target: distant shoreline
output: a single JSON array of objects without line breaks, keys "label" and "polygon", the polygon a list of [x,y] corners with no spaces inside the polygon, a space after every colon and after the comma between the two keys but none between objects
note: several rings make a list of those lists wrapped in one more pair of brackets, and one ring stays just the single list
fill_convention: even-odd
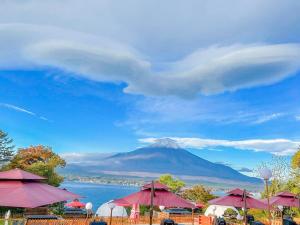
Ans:
[{"label": "distant shoreline", "polygon": [[131,184],[133,185],[131,185],[119,183],[111,183],[99,182],[89,181],[73,180],[66,179],[62,182],[65,183],[70,183],[87,184],[101,185],[106,186],[116,186],[133,187],[140,187],[140,185]]},{"label": "distant shoreline", "polygon": [[[138,188],[145,184],[145,183],[150,182],[150,180],[139,178],[123,178],[112,176],[114,177],[108,177],[106,176],[104,177],[101,176],[97,177],[81,176],[67,175],[69,176],[65,176],[65,181],[63,182],[71,182],[85,184],[106,185],[113,186],[134,187]],[[217,194],[218,195],[222,195],[227,192],[234,188],[238,187],[242,188],[246,188],[248,191],[255,192],[255,193],[261,191],[258,189],[254,189],[253,187],[249,186],[243,187],[238,185],[234,186],[227,186],[220,184],[209,183],[209,184],[201,182],[197,183],[186,183],[186,188],[192,187],[192,186],[197,184],[201,184],[211,189],[213,193]]]},{"label": "distant shoreline", "polygon": [[[76,184],[76,186],[74,187],[81,188],[81,186],[82,186],[86,188],[86,186],[91,185],[95,186],[96,187],[108,187],[115,188],[120,187],[121,189],[126,188],[131,188],[136,189],[138,190],[140,186],[132,186],[116,184],[106,184],[90,182],[74,181],[65,180],[62,185],[63,186],[70,186],[70,184],[74,188],[73,184]],[[226,192],[225,190],[214,190],[211,192],[215,195],[220,196],[224,196]]]},{"label": "distant shoreline", "polygon": [[84,183],[100,184],[105,185],[125,186],[128,186],[139,187],[148,182],[143,179],[129,179],[125,178],[107,177],[100,177],[80,176],[68,175],[66,176],[65,177],[65,181],[77,182]]}]

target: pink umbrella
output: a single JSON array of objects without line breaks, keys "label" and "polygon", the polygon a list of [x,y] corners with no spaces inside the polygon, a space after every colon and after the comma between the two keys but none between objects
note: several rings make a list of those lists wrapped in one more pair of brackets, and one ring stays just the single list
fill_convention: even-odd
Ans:
[{"label": "pink umbrella", "polygon": [[251,196],[246,190],[242,190],[237,188],[237,189],[232,190],[227,193],[228,195],[223,197],[217,198],[210,201],[209,202],[210,204],[227,206],[231,206],[239,208],[244,208],[245,215],[244,218],[245,225],[247,225],[247,208],[251,208],[266,209],[268,205],[264,203],[264,202],[257,199],[251,197]]},{"label": "pink umbrella", "polygon": [[153,183],[144,185],[139,192],[131,194],[126,197],[119,199],[115,200],[114,203],[119,204],[133,204],[146,205],[150,206],[150,223],[148,224],[152,225],[153,211],[153,206],[177,207],[188,208],[195,208],[195,206],[191,203],[184,199],[171,192],[169,192],[168,187],[158,182],[154,183],[154,181],[151,182]]},{"label": "pink umbrella", "polygon": [[23,171],[19,169],[15,169],[8,171],[4,172],[0,172],[0,206],[12,207],[31,208],[52,204],[58,202],[75,199],[81,197],[77,195],[62,189],[51,186],[42,182],[45,178]]},{"label": "pink umbrella", "polygon": [[295,195],[289,192],[280,192],[275,196],[270,199],[270,205],[274,205],[278,206],[280,205],[290,207],[300,207],[300,199]]},{"label": "pink umbrella", "polygon": [[246,208],[252,208],[263,209],[267,209],[267,203],[266,205],[263,201],[253,198],[252,198],[250,194],[240,189],[235,189],[227,193],[228,195],[226,196],[217,198],[210,201],[209,202],[210,204],[227,206],[231,206],[239,208],[245,208],[245,204],[246,206]]},{"label": "pink umbrella", "polygon": [[86,204],[81,202],[80,201],[76,199],[77,200],[73,200],[72,202],[65,204],[65,206],[73,208],[84,208]]},{"label": "pink umbrella", "polygon": [[[153,205],[158,206],[173,207],[192,208],[196,208],[193,204],[186,200],[169,191],[167,187],[157,182],[157,183],[154,184],[154,188]],[[141,188],[141,191],[132,194],[120,199],[115,200],[114,203],[119,204],[128,204],[132,205],[136,204],[143,205],[151,205],[151,188],[149,188],[149,183]]]},{"label": "pink umbrella", "polygon": [[[161,182],[154,182],[154,189],[157,190],[169,190],[168,186],[165,185],[160,183]],[[151,185],[153,184],[149,183],[144,185],[140,188],[143,190],[151,189]]]},{"label": "pink umbrella", "polygon": [[130,218],[133,222],[137,222],[139,218],[140,215],[139,206],[138,204],[134,204],[132,207],[131,213],[130,214]]},{"label": "pink umbrella", "polygon": [[204,204],[200,203],[196,203],[195,206],[195,208],[204,208],[206,206]]},{"label": "pink umbrella", "polygon": [[0,172],[0,180],[46,180],[46,178],[30,173],[20,169],[13,169],[11,170]]}]

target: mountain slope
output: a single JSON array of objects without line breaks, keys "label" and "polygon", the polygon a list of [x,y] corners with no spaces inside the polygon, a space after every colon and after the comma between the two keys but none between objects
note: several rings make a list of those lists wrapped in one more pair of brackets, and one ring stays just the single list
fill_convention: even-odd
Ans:
[{"label": "mountain slope", "polygon": [[140,177],[147,176],[157,176],[161,174],[169,173],[175,175],[198,179],[211,181],[214,180],[221,180],[226,183],[234,181],[248,183],[260,183],[259,179],[247,176],[242,174],[228,166],[211,162],[201,158],[181,148],[173,142],[169,140],[164,140],[159,143],[156,143],[150,146],[142,148],[129,152],[116,154],[98,158],[94,157],[94,163],[91,164],[90,162],[85,165],[83,161],[80,165],[73,164],[69,164],[67,170],[83,173],[96,175],[97,174],[106,174],[124,176],[136,176]]},{"label": "mountain slope", "polygon": [[149,172],[158,173],[170,173],[176,175],[201,176],[225,179],[246,182],[258,182],[258,179],[246,176],[227,166],[210,162],[195,155],[183,149],[163,147],[144,147],[131,152],[125,153],[120,153],[105,159],[110,162],[109,170]]}]

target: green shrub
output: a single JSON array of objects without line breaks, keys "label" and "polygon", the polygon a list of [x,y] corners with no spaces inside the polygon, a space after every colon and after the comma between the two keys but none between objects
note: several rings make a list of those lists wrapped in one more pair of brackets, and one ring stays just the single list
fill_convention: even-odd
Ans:
[{"label": "green shrub", "polygon": [[230,208],[229,208],[227,209],[226,209],[224,213],[224,217],[232,218],[236,218],[238,214],[236,211]]}]

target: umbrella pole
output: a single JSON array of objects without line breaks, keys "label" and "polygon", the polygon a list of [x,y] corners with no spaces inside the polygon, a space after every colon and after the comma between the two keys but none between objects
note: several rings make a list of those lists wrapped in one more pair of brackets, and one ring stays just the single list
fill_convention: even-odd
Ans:
[{"label": "umbrella pole", "polygon": [[110,209],[110,214],[109,225],[112,225],[112,216],[113,208]]},{"label": "umbrella pole", "polygon": [[298,199],[298,210],[300,210],[300,197],[299,193],[297,197]]},{"label": "umbrella pole", "polygon": [[270,201],[269,190],[268,184],[268,180],[265,180],[266,190],[267,197],[268,211],[268,215],[269,225],[270,225],[272,224],[271,215]]},{"label": "umbrella pole", "polygon": [[281,222],[283,225],[283,210],[281,211],[280,209],[281,215]]},{"label": "umbrella pole", "polygon": [[194,208],[192,208],[192,225],[194,225]]},{"label": "umbrella pole", "polygon": [[244,224],[247,225],[247,210],[246,197],[247,197],[246,194],[246,190],[244,189],[243,197],[244,207]]},{"label": "umbrella pole", "polygon": [[151,190],[150,205],[150,219],[149,224],[152,225],[153,219],[153,205],[154,191],[154,182],[152,179],[151,186]]}]

